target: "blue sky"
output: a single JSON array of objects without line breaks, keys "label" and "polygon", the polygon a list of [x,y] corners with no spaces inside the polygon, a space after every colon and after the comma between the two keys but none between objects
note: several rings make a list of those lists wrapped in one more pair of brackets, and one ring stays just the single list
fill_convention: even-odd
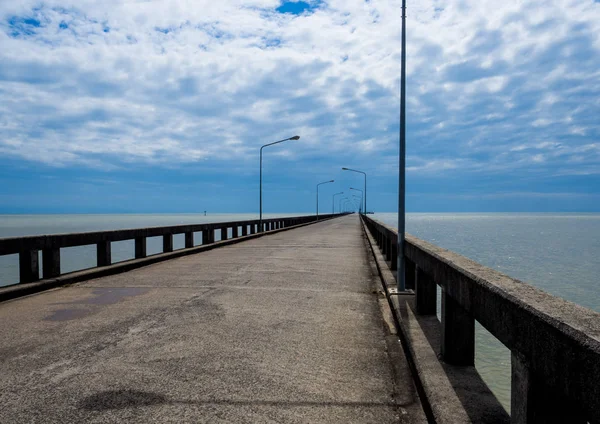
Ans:
[{"label": "blue sky", "polygon": [[[382,212],[397,209],[400,0],[345,0],[289,2],[274,0],[148,0],[140,3],[121,0],[15,0],[0,3],[0,213],[91,212],[256,212],[258,208],[258,154],[260,145],[298,134],[302,139],[264,149],[264,207],[266,212],[313,212],[316,183],[333,178],[336,182],[321,187],[321,204],[331,209],[331,194],[362,184],[362,175],[340,171],[343,166],[367,171],[369,209]],[[494,0],[424,0],[408,2],[407,201],[408,211],[600,211],[600,3],[592,0],[535,0],[524,2],[498,2]]]}]

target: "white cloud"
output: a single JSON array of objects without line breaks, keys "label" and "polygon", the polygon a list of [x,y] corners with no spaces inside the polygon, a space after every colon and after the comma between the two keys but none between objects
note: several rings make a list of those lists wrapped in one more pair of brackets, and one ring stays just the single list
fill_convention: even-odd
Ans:
[{"label": "white cloud", "polygon": [[[325,155],[349,155],[361,150],[364,162],[396,149],[398,108],[400,0],[329,0],[310,13],[299,16],[277,13],[278,0],[168,1],[17,0],[0,3],[0,155],[57,165],[120,166],[129,163],[173,164],[200,161],[228,161],[242,167],[264,142],[300,133],[304,148],[279,153],[298,160],[317,151]],[[411,172],[483,170],[548,165],[555,156],[545,154],[539,161],[525,147],[556,140],[571,149],[597,142],[600,135],[600,4],[589,0],[539,0],[527,2],[498,2],[494,0],[426,0],[409,5],[408,90],[409,148],[421,161],[408,162]]]}]

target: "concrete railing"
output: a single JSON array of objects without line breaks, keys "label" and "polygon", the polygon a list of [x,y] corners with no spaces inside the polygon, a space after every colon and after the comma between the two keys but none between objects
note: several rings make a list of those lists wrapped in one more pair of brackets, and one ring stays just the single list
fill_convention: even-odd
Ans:
[{"label": "concrete railing", "polygon": [[[474,365],[475,351],[475,320],[511,350],[511,423],[600,423],[600,314],[549,294],[457,254],[411,236],[407,236],[405,250],[407,287],[415,289],[414,312],[418,315],[435,315],[437,311],[437,286],[441,286],[441,345],[438,350],[444,363],[460,366]],[[397,231],[366,216],[361,217],[392,269],[397,269]]]},{"label": "concrete railing", "polygon": [[[231,228],[231,239],[259,232],[259,220],[213,223],[192,225],[185,225],[79,233],[19,237],[0,239],[0,255],[18,254],[20,283],[31,283],[40,280],[39,261],[39,251],[42,251],[42,261],[43,279],[51,279],[61,275],[61,248],[91,245],[96,245],[97,267],[111,266],[111,242],[115,242],[127,240],[135,240],[135,259],[146,258],[146,238],[162,236],[163,253],[173,252],[173,236],[177,234],[185,234],[185,248],[195,247],[194,233],[202,232],[202,245],[215,243],[215,232],[219,232],[221,240],[227,240]],[[294,217],[263,219],[263,231],[265,232],[307,223],[318,220],[316,216],[299,216]],[[328,219],[336,215],[319,215],[318,219]]]}]

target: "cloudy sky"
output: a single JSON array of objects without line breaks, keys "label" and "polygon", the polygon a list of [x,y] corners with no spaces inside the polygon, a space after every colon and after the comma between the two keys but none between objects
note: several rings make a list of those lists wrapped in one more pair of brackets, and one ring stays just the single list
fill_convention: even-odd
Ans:
[{"label": "cloudy sky", "polygon": [[[298,134],[302,138],[264,150],[264,207],[267,212],[306,212],[314,210],[316,183],[333,178],[337,182],[321,187],[321,202],[331,209],[331,194],[362,186],[362,175],[341,171],[342,165],[367,171],[369,210],[394,211],[397,206],[400,28],[400,0],[314,0],[303,2],[261,0],[0,0],[0,213],[41,212],[257,212],[259,146]],[[408,0],[407,206],[410,211],[600,211],[600,2],[593,0]]]}]

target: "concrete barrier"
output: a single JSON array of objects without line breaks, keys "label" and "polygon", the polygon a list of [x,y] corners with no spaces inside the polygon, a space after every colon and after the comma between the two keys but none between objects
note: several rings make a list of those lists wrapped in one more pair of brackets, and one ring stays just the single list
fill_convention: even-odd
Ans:
[{"label": "concrete barrier", "polygon": [[[259,220],[240,221],[186,225],[90,232],[5,238],[0,239],[0,255],[19,254],[19,266],[20,284],[34,283],[40,280],[54,279],[60,276],[60,248],[90,245],[96,245],[97,267],[108,267],[112,265],[111,250],[111,242],[134,240],[135,245],[134,250],[135,259],[142,259],[147,257],[146,248],[146,239],[150,237],[163,236],[163,254],[173,252],[173,235],[178,234],[185,234],[185,248],[194,248],[194,232],[202,232],[202,245],[207,245],[215,243],[215,232],[220,231],[221,241],[228,240],[228,230],[232,228],[232,239],[240,238],[238,228],[242,226],[242,237],[248,237],[248,226],[251,234],[256,234]],[[263,223],[269,228],[285,229],[293,226],[316,222],[316,215],[263,219]],[[39,271],[39,251],[42,251],[43,277]],[[342,215],[334,214],[319,216],[319,220],[328,219]]]},{"label": "concrete barrier", "polygon": [[[511,350],[511,423],[600,423],[600,314],[549,294],[528,284],[510,277],[457,254],[411,236],[407,236],[405,250],[407,286],[415,289],[414,307],[408,313],[423,317],[437,314],[436,285],[442,288],[442,306],[439,344],[436,348],[445,364],[460,367],[473,366],[475,351],[475,320]],[[391,268],[396,269],[397,235],[395,230],[366,216],[362,216],[363,221]]]}]

